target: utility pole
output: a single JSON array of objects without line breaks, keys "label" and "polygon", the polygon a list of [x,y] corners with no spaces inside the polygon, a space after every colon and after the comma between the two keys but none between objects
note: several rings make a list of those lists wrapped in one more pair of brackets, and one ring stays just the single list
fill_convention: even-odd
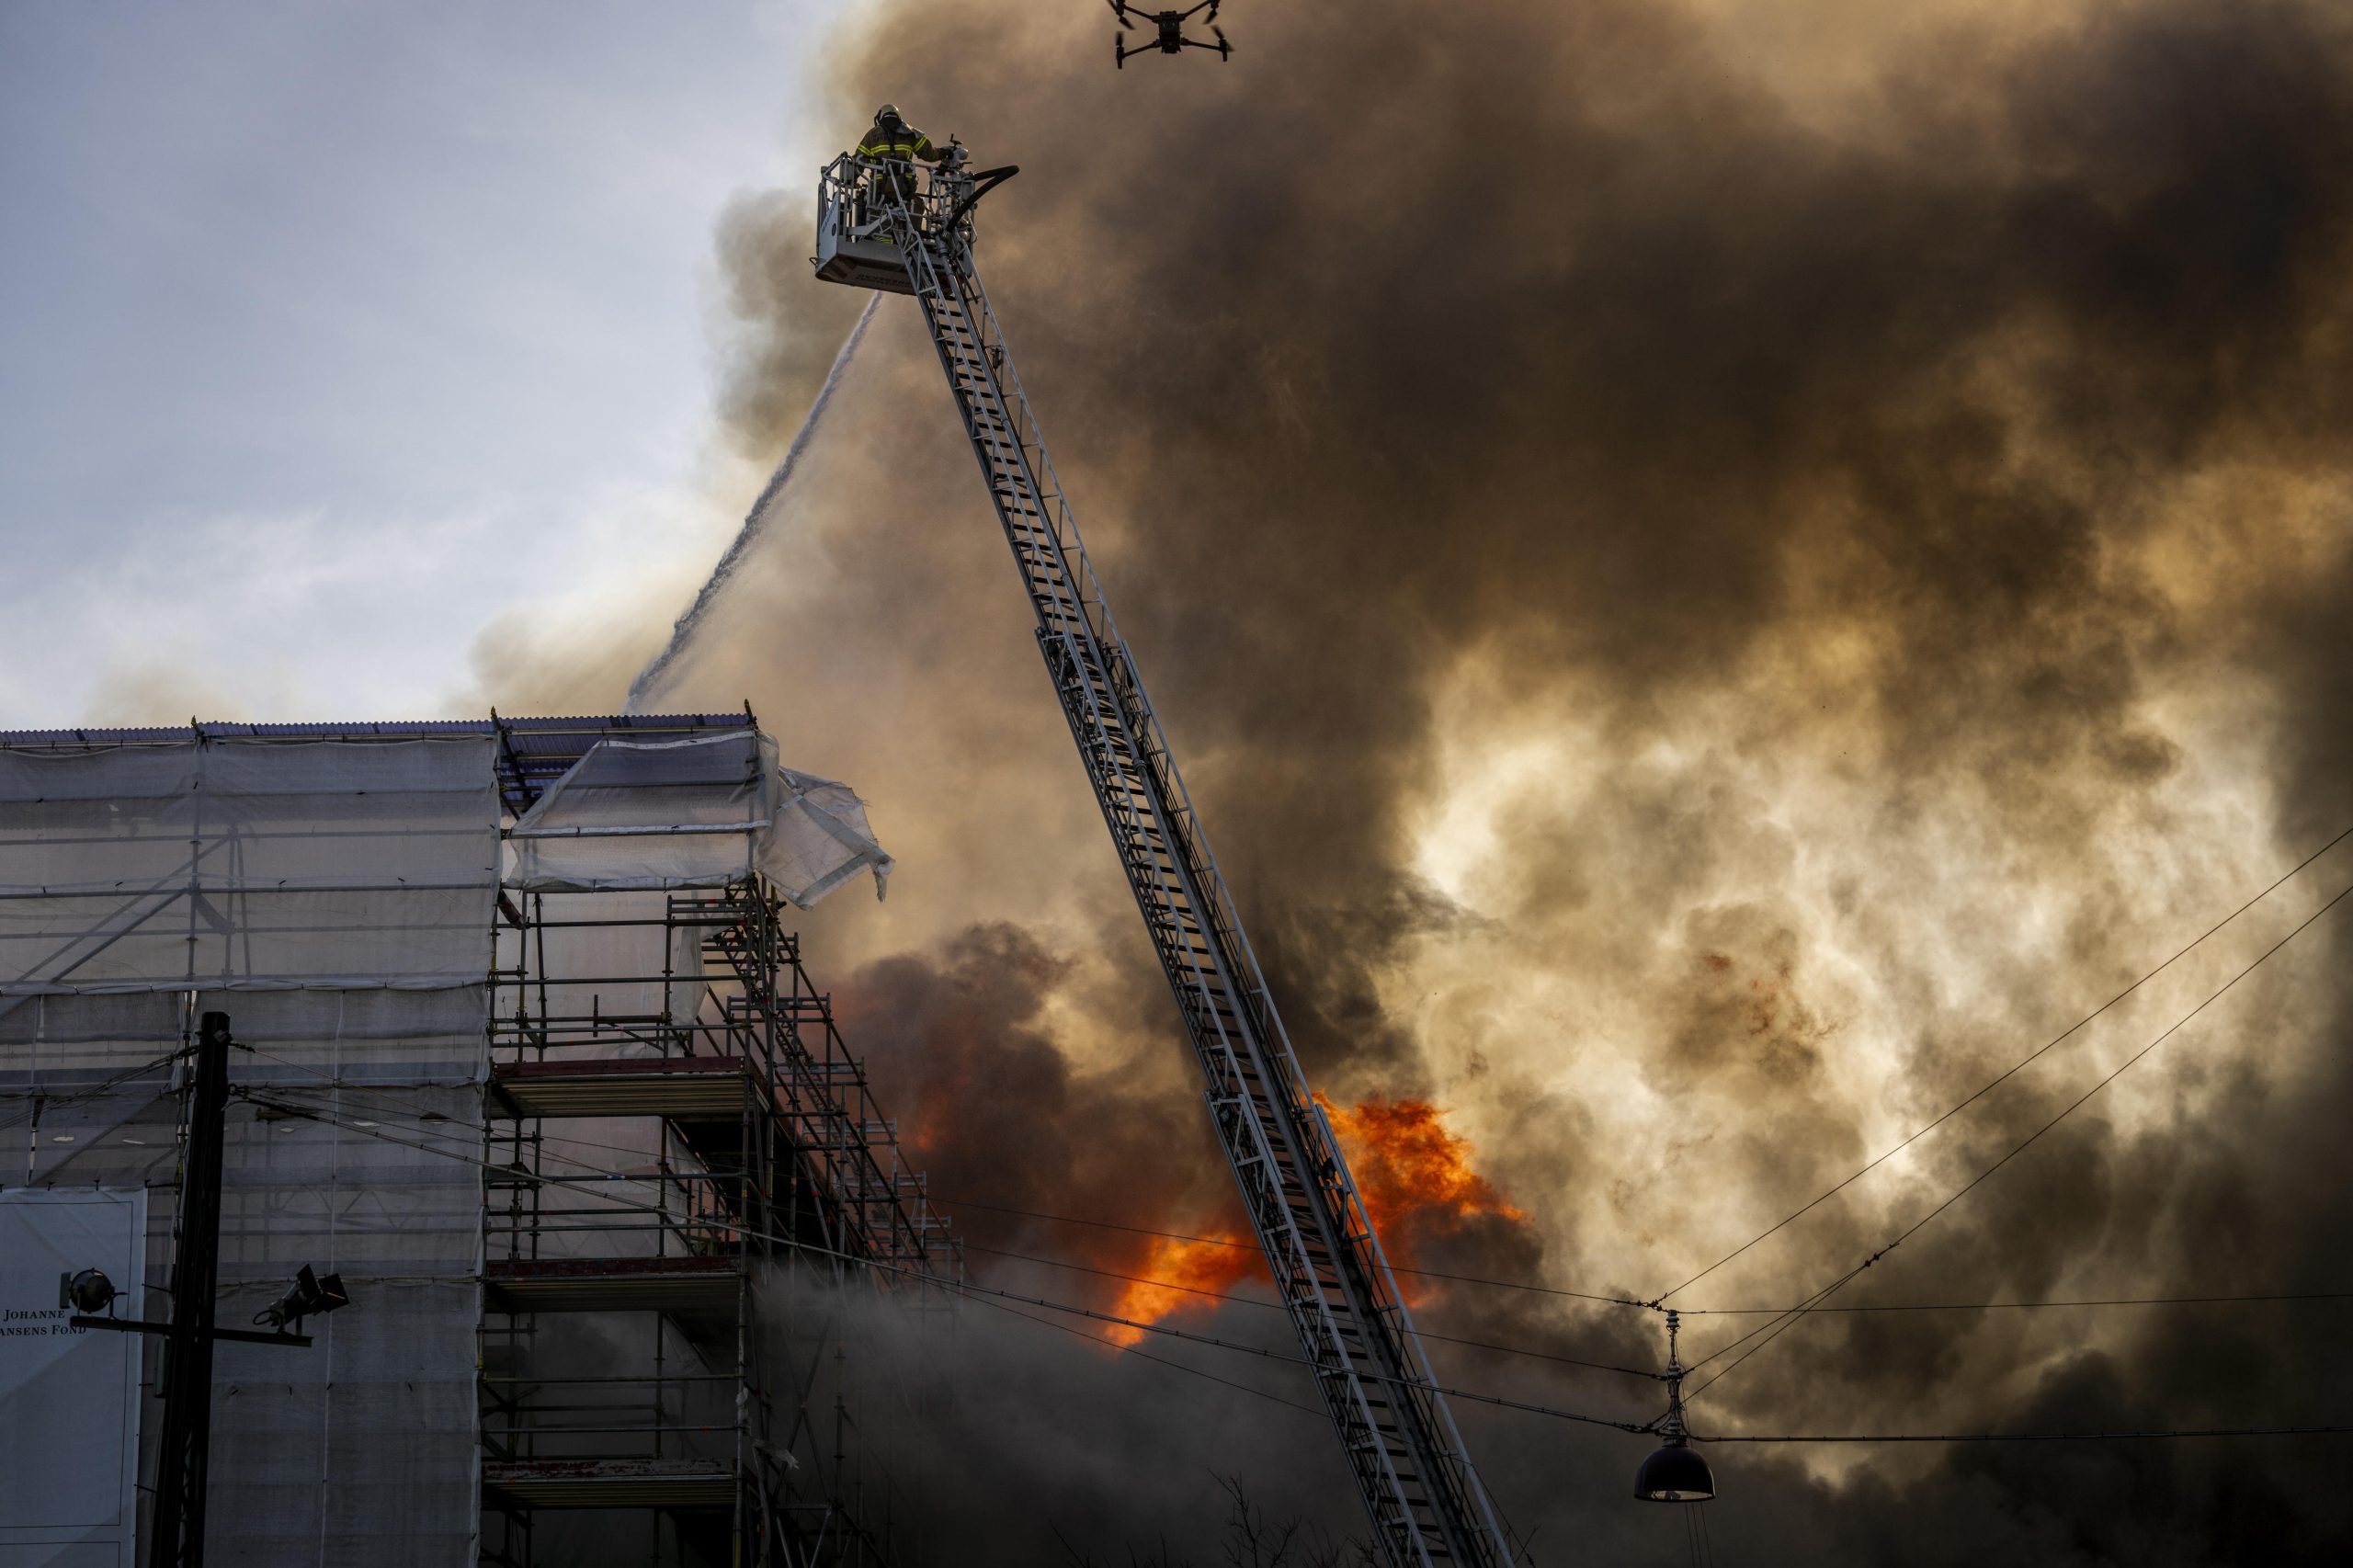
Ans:
[{"label": "utility pole", "polygon": [[157,1335],[167,1340],[158,1381],[165,1407],[151,1533],[150,1568],[200,1568],[203,1552],[214,1343],[221,1340],[307,1347],[313,1340],[284,1326],[347,1303],[339,1274],[320,1278],[306,1265],[287,1294],[255,1320],[273,1325],[268,1333],[215,1327],[228,1056],[233,1042],[227,1013],[202,1014],[199,1030],[172,1282],[173,1315],[168,1324],[96,1314],[118,1298],[101,1272],[91,1268],[61,1280],[61,1303],[86,1309],[68,1319],[69,1326]]},{"label": "utility pole", "polygon": [[173,1313],[161,1376],[165,1410],[149,1559],[150,1568],[200,1568],[203,1551],[225,1109],[228,1096],[227,1066],[231,1038],[229,1015],[212,1011],[200,1017],[173,1278]]}]

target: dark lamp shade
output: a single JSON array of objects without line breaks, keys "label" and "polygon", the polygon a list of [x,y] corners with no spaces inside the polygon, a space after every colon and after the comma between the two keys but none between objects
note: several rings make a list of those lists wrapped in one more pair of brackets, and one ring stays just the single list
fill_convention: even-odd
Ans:
[{"label": "dark lamp shade", "polygon": [[119,1295],[106,1274],[97,1268],[86,1268],[72,1276],[63,1286],[61,1306],[68,1306],[84,1314],[95,1314],[105,1311]]},{"label": "dark lamp shade", "polygon": [[1657,1502],[1692,1502],[1711,1499],[1716,1494],[1712,1473],[1706,1460],[1687,1444],[1677,1442],[1663,1446],[1644,1460],[1637,1472],[1634,1493],[1638,1499]]}]

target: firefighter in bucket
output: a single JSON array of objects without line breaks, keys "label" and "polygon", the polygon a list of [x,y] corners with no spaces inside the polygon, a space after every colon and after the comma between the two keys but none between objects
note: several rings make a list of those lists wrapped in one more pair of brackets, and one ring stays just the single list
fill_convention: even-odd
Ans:
[{"label": "firefighter in bucket", "polygon": [[889,197],[911,203],[917,192],[913,160],[941,163],[950,155],[946,148],[936,148],[928,137],[919,130],[905,123],[896,105],[886,103],[878,110],[872,126],[858,144],[855,153],[860,160],[880,162],[883,166],[870,176],[869,198],[874,216],[886,207]]}]

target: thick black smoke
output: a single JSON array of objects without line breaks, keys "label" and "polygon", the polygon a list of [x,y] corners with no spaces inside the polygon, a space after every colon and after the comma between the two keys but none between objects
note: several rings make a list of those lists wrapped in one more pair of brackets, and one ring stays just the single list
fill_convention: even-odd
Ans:
[{"label": "thick black smoke", "polygon": [[[1024,172],[983,208],[982,261],[1069,487],[1310,1070],[1336,1098],[1425,1094],[1452,1107],[1527,1225],[1469,1227],[1427,1267],[1649,1297],[1715,1260],[2065,1027],[2352,820],[2353,22],[2334,4],[2098,4],[2037,13],[1925,9],[1818,73],[1745,52],[1772,6],[1597,0],[1229,7],[1236,58],[1105,62],[1102,11],[1006,3],[870,6],[833,57],[845,140],[882,98]],[[1219,1179],[1173,1021],[1030,647],[1022,606],[913,312],[887,301],[801,518],[683,687],[727,706],[747,690],[796,762],[858,781],[904,866],[884,919],[824,911],[812,951],[906,952],[860,971],[845,1011],[955,1182],[1047,1210],[1172,1218]],[[1859,1304],[2347,1289],[2346,914],[2340,909],[1838,1298]],[[2335,1560],[2353,1542],[2342,1438],[1922,1449],[1715,1449],[1727,1561],[2060,1563]],[[2296,1425],[2353,1417],[2333,1305],[1824,1314],[1799,1325],[1694,1406],[1702,1430],[1749,1434]],[[2342,851],[1969,1116],[1677,1300],[1724,1308],[1790,1301],[1858,1264],[2124,1060],[2353,875]],[[745,199],[722,230],[744,336],[725,406],[748,451],[778,449],[859,301],[807,281],[806,193]],[[1465,1404],[1465,1432],[1537,1560],[1671,1561],[1683,1533],[1627,1497],[1635,1442]],[[1436,1331],[1640,1366],[1661,1356],[1649,1317],[1460,1286],[1424,1307]],[[1612,1416],[1654,1411],[1653,1385],[1441,1343],[1444,1377]],[[1051,1559],[1021,1494],[1082,1460],[1045,1419],[989,1451],[1006,1490],[974,1515],[1006,1562]],[[1219,1496],[1203,1475],[1193,1558],[1214,1560]],[[1702,1356],[1759,1320],[1699,1317],[1689,1338]],[[1306,1460],[1267,1484],[1323,1496],[1334,1467]],[[1090,1426],[1085,1462],[1153,1464]],[[1121,1551],[1116,1509],[1089,1513],[1096,1552]],[[1005,1399],[1064,1398],[1033,1378]]]}]

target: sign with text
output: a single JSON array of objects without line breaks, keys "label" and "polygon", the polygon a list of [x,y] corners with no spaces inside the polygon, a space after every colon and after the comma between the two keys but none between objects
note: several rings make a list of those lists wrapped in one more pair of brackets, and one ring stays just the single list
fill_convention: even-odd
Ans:
[{"label": "sign with text", "polygon": [[0,1457],[0,1568],[130,1568],[136,1561],[138,1436],[143,1335],[70,1327],[74,1309],[59,1305],[61,1276],[100,1268],[122,1294],[114,1310],[126,1318],[144,1315],[145,1193],[140,1190],[27,1187],[0,1190],[0,1429],[6,1449]]}]

